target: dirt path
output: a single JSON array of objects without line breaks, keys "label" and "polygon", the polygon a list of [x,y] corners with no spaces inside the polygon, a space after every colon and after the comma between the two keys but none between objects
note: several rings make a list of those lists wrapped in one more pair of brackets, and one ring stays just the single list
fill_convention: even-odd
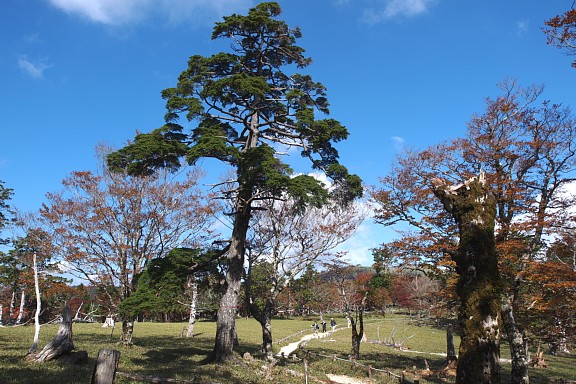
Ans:
[{"label": "dirt path", "polygon": [[277,355],[277,356],[281,357],[282,356],[287,357],[296,351],[301,343],[308,341],[312,339],[317,339],[324,338],[330,335],[333,332],[328,332],[322,333],[320,332],[316,334],[309,334],[305,335],[298,341],[289,344],[281,348]]}]

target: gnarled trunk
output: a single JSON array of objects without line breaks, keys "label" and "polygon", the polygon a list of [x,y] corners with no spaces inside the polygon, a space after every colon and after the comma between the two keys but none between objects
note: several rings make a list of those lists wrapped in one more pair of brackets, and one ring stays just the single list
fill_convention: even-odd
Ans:
[{"label": "gnarled trunk", "polygon": [[250,218],[250,209],[242,203],[236,215],[232,233],[232,238],[227,258],[228,262],[226,276],[226,290],[221,300],[218,314],[215,344],[211,358],[214,362],[223,363],[236,360],[233,354],[233,349],[236,338],[236,332],[235,321],[240,294],[242,273],[243,272],[246,236]]},{"label": "gnarled trunk", "polygon": [[65,354],[69,354],[74,348],[72,329],[72,317],[70,309],[68,305],[66,305],[63,311],[61,324],[54,338],[37,354],[31,354],[26,357],[30,360],[38,362],[44,362],[56,359]]},{"label": "gnarled trunk", "polygon": [[460,185],[449,187],[439,180],[434,180],[434,192],[458,224],[460,239],[458,250],[454,257],[459,275],[457,290],[460,299],[459,322],[462,333],[458,359],[456,384],[489,384],[500,383],[500,371],[499,358],[501,281],[498,268],[494,234],[494,228],[496,209],[494,199],[482,173],[479,177],[471,179]]},{"label": "gnarled trunk", "polygon": [[[363,313],[364,309],[360,308],[358,311],[358,316],[357,321],[349,317],[351,321],[352,335],[352,357],[356,360],[360,358],[360,347],[364,334]],[[359,330],[357,327],[359,322]]]},{"label": "gnarled trunk", "polygon": [[261,325],[262,333],[262,351],[268,360],[273,359],[272,334],[272,328],[271,321],[272,317],[271,312],[261,317],[257,318],[257,319]]}]

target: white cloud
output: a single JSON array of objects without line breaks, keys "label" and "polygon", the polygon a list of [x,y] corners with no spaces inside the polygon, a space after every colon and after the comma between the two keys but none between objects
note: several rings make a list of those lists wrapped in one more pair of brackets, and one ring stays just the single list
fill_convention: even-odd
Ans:
[{"label": "white cloud", "polygon": [[18,59],[18,65],[21,70],[28,75],[34,78],[38,79],[43,77],[44,71],[52,66],[52,64],[47,63],[45,59],[40,59],[32,61],[25,56],[20,56]]},{"label": "white cloud", "polygon": [[394,147],[396,151],[400,151],[404,149],[405,145],[405,140],[403,137],[397,136],[392,136],[391,138],[393,142]]},{"label": "white cloud", "polygon": [[523,36],[528,32],[529,28],[529,21],[525,20],[521,20],[516,22],[516,33],[518,37],[522,37]]},{"label": "white cloud", "polygon": [[142,22],[152,16],[162,16],[170,23],[194,20],[207,20],[206,16],[211,15],[208,19],[213,21],[215,15],[222,15],[245,10],[252,6],[253,0],[243,0],[231,2],[227,0],[111,0],[49,0],[52,5],[70,14],[84,17],[94,22],[112,26]]},{"label": "white cloud", "polygon": [[364,21],[372,24],[398,17],[413,17],[425,13],[438,0],[379,0],[377,6],[364,11]]},{"label": "white cloud", "polygon": [[369,223],[366,219],[358,228],[354,236],[349,239],[338,247],[336,249],[337,252],[346,252],[345,258],[352,264],[357,265],[369,266],[373,264],[372,249],[377,247],[379,244],[376,236],[373,230],[373,224]]}]

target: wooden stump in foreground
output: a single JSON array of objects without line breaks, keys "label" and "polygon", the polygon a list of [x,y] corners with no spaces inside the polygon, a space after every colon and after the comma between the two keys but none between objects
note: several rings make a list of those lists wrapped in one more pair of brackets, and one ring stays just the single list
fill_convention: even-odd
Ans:
[{"label": "wooden stump in foreground", "polygon": [[95,366],[92,378],[91,384],[112,384],[114,381],[115,375],[119,360],[120,356],[120,352],[116,350],[106,349],[101,349],[98,354],[97,362]]}]

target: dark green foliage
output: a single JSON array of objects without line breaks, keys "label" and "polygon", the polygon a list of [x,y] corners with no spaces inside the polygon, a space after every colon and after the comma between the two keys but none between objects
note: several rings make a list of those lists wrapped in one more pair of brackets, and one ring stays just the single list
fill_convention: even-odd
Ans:
[{"label": "dark green foliage", "polygon": [[113,170],[117,170],[126,169],[129,174],[134,175],[151,175],[156,169],[167,168],[173,170],[177,170],[181,165],[179,158],[185,155],[187,148],[183,141],[186,136],[180,133],[181,127],[169,124],[163,127],[155,130],[147,134],[138,134],[135,139],[134,143],[116,152],[111,153],[108,157],[108,165]]},{"label": "dark green foliage", "polygon": [[178,248],[170,251],[166,257],[151,260],[147,268],[136,280],[136,291],[121,303],[119,310],[121,316],[135,317],[141,315],[162,318],[161,314],[170,317],[187,313],[186,304],[188,300],[186,293],[186,283],[189,275],[194,274],[198,279],[203,280],[203,287],[207,288],[210,283],[209,278],[218,280],[219,274],[214,261],[212,261],[214,254],[210,252],[202,253],[200,249]]},{"label": "dark green foliage", "polygon": [[258,311],[264,311],[270,294],[271,279],[275,276],[275,271],[273,265],[266,261],[262,261],[251,266],[250,275],[250,297],[252,301],[251,304],[255,306]]},{"label": "dark green foliage", "polygon": [[[302,69],[312,61],[303,55],[304,50],[294,44],[301,35],[299,29],[290,29],[284,22],[274,19],[281,11],[278,4],[270,2],[261,4],[250,10],[248,16],[233,15],[216,24],[212,35],[213,39],[235,37],[233,53],[219,53],[209,57],[191,56],[187,68],[180,76],[176,87],[165,89],[161,94],[166,101],[166,125],[148,134],[139,134],[133,143],[110,155],[109,164],[116,169],[127,169],[130,174],[147,174],[160,167],[179,168],[181,158],[185,158],[188,164],[193,164],[201,157],[211,157],[226,162],[237,169],[239,185],[243,188],[264,190],[269,198],[286,192],[293,195],[303,203],[321,204],[328,197],[321,183],[311,178],[289,178],[292,170],[281,161],[271,143],[285,143],[301,148],[302,156],[310,158],[313,167],[324,172],[335,181],[334,195],[348,202],[363,193],[359,176],[349,174],[346,168],[338,163],[338,152],[332,145],[348,137],[347,129],[334,119],[317,120],[315,110],[328,114],[328,105],[324,85],[313,82],[310,76],[283,72],[280,67],[292,65]],[[181,118],[199,123],[189,134],[183,133]]]},{"label": "dark green foliage", "polygon": [[[3,230],[11,220],[11,216],[13,212],[8,202],[11,198],[13,194],[13,190],[9,188],[4,187],[4,182],[0,179],[0,234],[1,236]],[[8,241],[0,236],[0,241],[0,245],[9,243]]]}]

